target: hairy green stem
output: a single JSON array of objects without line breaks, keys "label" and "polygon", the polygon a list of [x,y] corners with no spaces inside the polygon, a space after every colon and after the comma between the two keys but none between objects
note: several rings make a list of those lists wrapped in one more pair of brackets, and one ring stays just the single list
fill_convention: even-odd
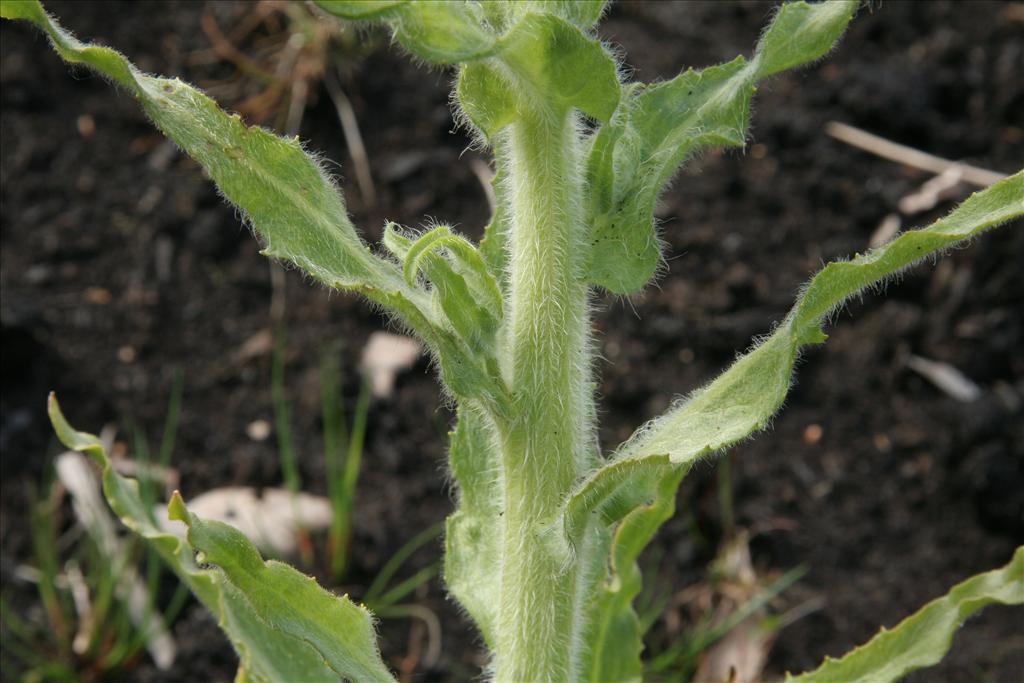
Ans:
[{"label": "hairy green stem", "polygon": [[543,533],[580,475],[589,467],[594,456],[589,436],[591,432],[588,289],[581,275],[585,246],[580,208],[579,145],[575,117],[566,110],[524,117],[507,132],[512,212],[510,283],[510,341],[514,411],[501,430],[502,459],[505,472],[504,553],[501,570],[501,615],[497,630],[495,673],[498,681],[555,681],[568,679],[573,615],[573,594],[560,588],[573,580],[573,567],[566,567],[564,557],[546,547]]}]

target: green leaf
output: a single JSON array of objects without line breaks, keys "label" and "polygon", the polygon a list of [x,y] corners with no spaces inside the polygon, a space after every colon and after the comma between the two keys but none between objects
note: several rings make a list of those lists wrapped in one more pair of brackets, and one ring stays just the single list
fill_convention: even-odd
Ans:
[{"label": "green leaf", "polygon": [[479,4],[460,0],[434,0],[430,2],[416,2],[403,6],[394,25],[395,38],[413,54],[427,61],[440,64],[455,64],[483,58],[492,54],[497,45],[497,38],[488,28]]},{"label": "green leaf", "polygon": [[459,399],[476,399],[499,413],[504,411],[510,400],[507,390],[494,361],[491,349],[477,349],[476,354],[457,333],[451,323],[439,324],[433,314],[424,313],[424,308],[410,300],[404,292],[398,290],[388,291],[366,288],[358,290],[370,299],[398,313],[409,326],[428,345],[440,367],[440,373],[444,386]]},{"label": "green leaf", "polygon": [[[662,524],[674,514],[676,491],[688,468],[653,463],[644,463],[648,470],[641,475],[642,484],[635,479],[629,484],[616,487],[615,493],[600,508],[603,528],[591,528],[588,533],[607,534],[611,528],[610,549],[594,556],[602,560],[593,573],[584,608],[586,627],[584,641],[589,644],[583,664],[583,680],[599,683],[605,681],[640,681],[642,674],[641,654],[643,630],[632,603],[642,588],[642,576],[636,560]],[[640,504],[630,507],[638,493],[646,499]]]},{"label": "green leaf", "polygon": [[563,516],[563,531],[568,541],[575,545],[583,537],[586,528],[594,519],[591,515],[600,514],[599,521],[605,525],[612,525],[620,520],[633,509],[654,498],[659,484],[664,475],[677,469],[666,454],[645,459],[630,459],[613,462],[601,468],[588,479],[586,485],[574,492],[567,502]]},{"label": "green leaf", "polygon": [[500,317],[493,308],[488,309],[482,300],[475,296],[466,279],[453,268],[451,264],[437,253],[426,253],[423,257],[423,267],[432,286],[433,297],[437,307],[442,310],[455,331],[471,350],[494,357],[493,339]]},{"label": "green leaf", "polygon": [[387,23],[393,31],[396,40],[417,57],[436,64],[468,63],[492,56],[498,47],[498,34],[534,15],[546,15],[563,20],[583,30],[593,29],[607,7],[607,0],[532,0],[528,2],[445,0],[432,0],[413,2],[406,0],[313,0],[320,8],[342,19],[380,21]]},{"label": "green leaf", "polygon": [[1010,563],[999,569],[977,575],[957,585],[945,595],[934,600],[890,630],[882,629],[874,638],[839,659],[827,658],[821,667],[812,672],[785,678],[793,683],[831,683],[837,681],[848,683],[887,683],[899,680],[909,672],[938,664],[948,651],[955,633],[967,618],[990,604],[1024,605],[1024,545],[1016,550]]},{"label": "green leaf", "polygon": [[763,78],[819,58],[827,54],[843,33],[857,8],[858,2],[826,2],[818,4],[809,4],[805,2],[795,2],[782,5],[761,40],[757,50],[758,75]]},{"label": "green leaf", "polygon": [[486,138],[493,139],[499,130],[513,123],[519,116],[517,98],[507,78],[494,66],[484,63],[474,63],[463,67],[460,71],[456,88],[457,97],[462,111],[469,120]]},{"label": "green leaf", "polygon": [[547,0],[544,5],[546,7],[582,29],[589,29],[594,27],[601,19],[608,5],[608,0]]},{"label": "green leaf", "polygon": [[169,512],[172,519],[185,522],[189,528],[188,538],[200,562],[213,565],[222,572],[228,584],[248,601],[248,606],[265,621],[272,630],[293,635],[313,647],[323,658],[332,671],[355,680],[392,680],[376,649],[372,621],[367,610],[322,589],[313,578],[303,575],[288,565],[275,561],[263,561],[258,551],[242,533],[232,526],[218,521],[205,521],[188,511],[179,494],[170,499]]},{"label": "green leaf", "polygon": [[467,348],[465,360],[485,358],[485,363],[494,362],[495,354],[494,337],[502,317],[503,302],[497,283],[477,250],[463,237],[453,234],[448,226],[439,226],[422,235],[414,241],[398,232],[396,224],[390,222],[385,229],[384,244],[403,264],[403,275],[410,286],[416,287],[419,272],[423,272],[431,285],[432,302],[438,311],[437,317],[446,320],[450,328]]},{"label": "green leaf", "polygon": [[369,20],[384,19],[393,14],[401,7],[408,4],[410,0],[314,0],[315,4],[332,15],[349,20]]},{"label": "green leaf", "polygon": [[[442,249],[447,252],[453,268],[459,275],[465,279],[476,301],[497,320],[502,316],[503,302],[497,282],[487,267],[481,255],[466,238],[453,233],[448,226],[438,226],[424,235],[410,247],[403,270],[407,281],[415,281],[416,271],[425,266],[423,262],[432,253]],[[426,241],[426,245],[420,246],[421,241]]]},{"label": "green leaf", "polygon": [[[190,526],[188,543],[153,526],[136,481],[118,476],[97,437],[74,430],[65,419],[52,393],[47,408],[55,430],[64,446],[90,455],[102,468],[104,493],[113,510],[129,528],[147,540],[195,595],[216,617],[240,657],[239,679],[271,683],[284,680],[303,681],[394,681],[378,653],[371,615],[364,609],[319,587],[314,580],[281,563],[264,562],[251,542],[233,527],[219,522],[202,520],[187,511],[179,495],[173,496],[169,508],[172,519],[184,520]],[[198,561],[213,568],[198,567],[194,553],[199,552]]]},{"label": "green leaf", "polygon": [[521,15],[528,13],[546,13],[558,16],[584,30],[592,29],[599,21],[608,5],[608,0],[532,0],[528,2],[511,2],[507,3],[510,8]]},{"label": "green leaf", "polygon": [[[582,627],[583,655],[578,667],[583,681],[639,681],[642,673],[641,659],[643,628],[632,604],[641,589],[641,575],[636,559],[663,522],[670,518],[674,511],[675,490],[690,467],[673,465],[667,456],[635,460],[624,460],[604,466],[570,497],[552,530],[557,535],[550,545],[563,552],[567,560],[582,564],[576,570],[585,586],[576,590],[578,620]],[[558,549],[560,538],[567,544]]]},{"label": "green leaf", "polygon": [[315,159],[303,150],[297,139],[282,139],[261,128],[245,126],[237,115],[227,115],[209,98],[182,81],[144,75],[115,50],[82,43],[65,32],[43,9],[38,0],[3,0],[0,10],[4,18],[31,20],[47,34],[58,53],[68,62],[85,64],[127,88],[138,100],[160,130],[203,165],[225,196],[236,205],[267,244],[264,254],[290,261],[328,286],[355,290],[398,316],[402,323],[412,328],[441,358],[442,378],[457,397],[489,395],[493,401],[504,391],[488,368],[488,359],[473,357],[467,345],[457,338],[426,292],[407,285],[396,265],[372,254],[352,227],[340,194]]},{"label": "green leaf", "polygon": [[449,460],[453,475],[458,483],[459,499],[457,510],[447,518],[444,578],[448,589],[474,620],[489,645],[494,646],[494,631],[500,597],[500,585],[494,578],[500,570],[501,538],[502,490],[492,428],[482,413],[464,405],[459,408],[457,427],[450,434]]},{"label": "green leaf", "polygon": [[589,278],[593,283],[617,293],[637,292],[648,282],[655,271],[661,255],[661,248],[655,235],[653,212],[659,194],[684,159],[699,147],[713,144],[737,146],[742,144],[748,121],[750,91],[733,87],[747,71],[747,62],[740,56],[734,61],[697,72],[690,70],[668,82],[647,87],[634,87],[630,92],[632,100],[611,125],[600,130],[594,142],[588,162],[588,183],[591,187],[592,245]]},{"label": "green leaf", "polygon": [[[500,293],[508,291],[508,270],[510,218],[510,191],[505,180],[506,172],[499,170],[492,181],[496,202],[494,213],[485,229],[484,236],[479,245],[479,251],[488,269],[497,282]],[[495,151],[501,150],[503,142],[495,139]]]},{"label": "green leaf", "polygon": [[382,286],[396,281],[387,263],[373,256],[358,236],[347,215],[342,198],[322,168],[302,147],[297,139],[282,139],[263,129],[244,125],[237,115],[228,116],[208,97],[182,81],[145,75],[114,50],[80,42],[60,28],[36,0],[4,0],[2,17],[30,20],[47,34],[57,52],[68,62],[85,64],[126,88],[136,98],[159,129],[180,146],[206,169],[226,198],[238,207],[266,244],[265,254],[288,260],[329,286],[346,287],[363,284]]},{"label": "green leaf", "polygon": [[598,41],[587,36],[567,21],[551,14],[527,13],[501,40],[496,53],[496,60],[471,64],[465,67],[460,75],[457,92],[463,110],[472,122],[490,139],[502,128],[520,118],[524,112],[545,112],[573,107],[600,121],[609,121],[618,103],[620,88],[615,61]]},{"label": "green leaf", "polygon": [[411,246],[405,258],[403,273],[409,283],[414,285],[417,272],[421,269],[429,269],[430,257],[440,251],[447,252],[453,271],[464,280],[473,298],[462,305],[478,306],[496,321],[502,318],[503,302],[497,282],[487,267],[481,255],[468,240],[459,235],[453,234],[448,226],[438,226],[422,236]]},{"label": "green leaf", "polygon": [[329,13],[349,20],[383,20],[392,28],[396,40],[414,55],[426,61],[438,64],[452,64],[486,58],[496,49],[497,37],[488,27],[484,9],[479,3],[460,0],[432,0],[428,2],[393,2],[381,1],[367,2],[344,0],[316,0],[316,4]]},{"label": "green leaf", "polygon": [[858,4],[855,0],[834,0],[820,4],[794,3],[784,5],[772,21],[750,62],[740,56],[731,62],[697,71],[691,69],[664,83],[633,86],[624,97],[611,123],[599,129],[587,165],[589,201],[588,211],[593,233],[589,280],[593,283],[621,295],[641,290],[654,275],[660,258],[660,247],[656,238],[653,213],[657,198],[685,160],[708,145],[739,146],[745,145],[752,99],[759,78],[818,59],[830,49],[850,21]]},{"label": "green leaf", "polygon": [[[826,340],[820,325],[846,298],[920,260],[1014,218],[1024,215],[1024,171],[970,197],[957,210],[928,228],[909,232],[883,247],[853,259],[830,264],[812,279],[783,323],[770,336],[704,389],[640,430],[618,449],[610,461],[587,477],[568,498],[553,528],[562,532],[567,553],[601,567],[605,557],[611,559],[610,568],[599,570],[591,593],[597,596],[588,608],[586,642],[593,644],[588,680],[634,679],[639,671],[632,663],[639,652],[639,625],[630,603],[639,589],[639,575],[634,563],[638,554],[670,512],[677,485],[698,458],[731,445],[766,425],[780,406],[790,386],[794,362],[801,346]],[[602,530],[615,526],[614,541],[603,556]]]},{"label": "green leaf", "polygon": [[[520,79],[528,83],[537,94],[560,101],[566,107],[573,106],[599,121],[609,121],[619,101],[620,88],[615,61],[597,40],[587,37],[577,28],[553,15],[529,14],[512,29],[502,42],[501,55],[503,59]],[[551,103],[536,103],[538,109]]]},{"label": "green leaf", "polygon": [[908,232],[884,246],[848,260],[830,263],[810,281],[785,319],[769,337],[737,361],[713,382],[640,430],[618,449],[615,459],[638,459],[669,455],[673,464],[688,464],[705,455],[727,447],[766,425],[781,405],[790,387],[793,367],[801,347],[827,339],[820,328],[825,319],[847,299],[867,287],[885,280],[917,262],[1024,214],[1024,170],[970,197],[946,217],[925,228]]}]

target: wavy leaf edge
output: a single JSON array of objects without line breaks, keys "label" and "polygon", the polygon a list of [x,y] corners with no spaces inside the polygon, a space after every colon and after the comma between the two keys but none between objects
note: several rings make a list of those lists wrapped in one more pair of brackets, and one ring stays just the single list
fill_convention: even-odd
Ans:
[{"label": "wavy leaf edge", "polygon": [[[258,551],[243,534],[227,524],[202,520],[188,511],[179,493],[175,492],[168,507],[169,517],[189,525],[188,541],[152,525],[140,494],[137,481],[123,477],[116,472],[101,442],[96,436],[75,430],[63,415],[55,394],[50,392],[47,411],[58,438],[67,448],[87,454],[101,467],[104,494],[115,513],[128,528],[151,544],[180,579],[189,586],[199,601],[217,617],[219,625],[228,637],[240,658],[239,674],[251,677],[244,680],[269,682],[298,675],[309,681],[335,681],[339,678],[363,681],[395,681],[380,657],[375,638],[373,617],[366,608],[320,587],[315,580],[280,562],[263,560]],[[212,560],[192,543],[194,528],[203,525],[226,538],[243,563],[250,563],[249,569],[286,575],[287,584],[306,584],[305,592],[324,602],[321,606],[326,614],[353,623],[362,621],[362,633],[333,633],[339,650],[351,649],[351,661],[344,661],[345,653],[326,651],[306,634],[296,632],[293,621],[261,608],[225,571],[216,565],[201,567],[196,559],[205,564]],[[344,639],[370,635],[366,642],[346,644]],[[250,564],[258,561],[259,569]]]},{"label": "wavy leaf edge", "polygon": [[[768,426],[781,407],[792,383],[794,367],[804,345],[823,343],[827,338],[820,326],[850,298],[897,275],[915,264],[1024,215],[1024,170],[973,195],[929,227],[907,231],[889,243],[848,260],[833,260],[803,286],[793,307],[771,334],[755,342],[751,349],[708,384],[678,402],[668,411],[642,426],[612,453],[607,462],[588,476],[568,498],[555,525],[562,530],[570,547],[576,541],[572,532],[586,526],[579,523],[584,511],[599,505],[625,487],[633,486],[637,477],[648,477],[653,469],[668,472],[679,466],[689,469],[698,459],[721,451]],[[619,472],[635,472],[637,476],[621,476]]]},{"label": "wavy leaf edge", "polygon": [[966,619],[990,604],[1024,605],[1024,545],[1017,548],[1010,562],[1003,567],[971,577],[953,587],[949,592],[931,601],[891,629],[881,628],[873,638],[839,658],[826,657],[819,669],[795,676],[786,673],[786,683],[831,683],[839,680],[849,683],[890,683],[915,670],[938,664],[950,649],[955,635]]}]

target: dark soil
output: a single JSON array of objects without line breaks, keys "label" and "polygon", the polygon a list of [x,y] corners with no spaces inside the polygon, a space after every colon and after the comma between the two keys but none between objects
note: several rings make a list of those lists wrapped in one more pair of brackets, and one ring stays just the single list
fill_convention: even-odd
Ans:
[{"label": "dark soil", "polygon": [[[30,620],[40,616],[32,587],[13,579],[14,566],[31,562],[26,507],[30,485],[40,482],[56,448],[43,410],[47,390],[56,389],[73,424],[95,432],[108,421],[135,422],[157,439],[176,369],[185,376],[185,405],[174,460],[186,496],[224,485],[280,486],[281,476],[274,440],[252,441],[245,425],[272,417],[269,354],[240,359],[242,344],[270,326],[271,272],[253,240],[193,163],[162,141],[130,99],[94,75],[65,67],[35,30],[5,22],[2,27],[2,207],[2,565],[4,598]],[[821,598],[822,608],[782,630],[772,654],[771,672],[812,668],[827,654],[838,655],[973,574],[1005,563],[1024,536],[1024,269],[1024,233],[1019,222],[904,276],[882,295],[869,293],[838,316],[828,344],[807,354],[793,392],[773,430],[731,452],[735,525],[753,530],[754,565],[763,573],[804,565],[808,574],[788,593],[790,604]],[[889,3],[863,11],[837,51],[821,65],[776,78],[759,91],[747,153],[713,151],[689,166],[660,205],[668,272],[642,296],[600,300],[603,442],[611,447],[676,397],[707,381],[784,314],[798,288],[824,261],[864,250],[881,219],[928,177],[843,145],[822,133],[826,121],[839,120],[936,154],[1009,173],[1024,160],[1024,19],[1016,3]],[[352,47],[338,58],[368,149],[380,201],[372,208],[360,199],[333,106],[321,86],[315,87],[300,131],[311,147],[339,163],[352,216],[370,241],[378,241],[385,217],[414,227],[435,216],[479,237],[487,205],[447,106],[450,73],[413,66],[371,33],[366,47]],[[358,596],[383,562],[415,532],[445,517],[452,501],[445,469],[445,432],[451,420],[427,363],[422,361],[371,414],[357,513],[355,566],[348,590]],[[184,77],[217,93],[228,108],[255,87],[223,62],[196,64],[195,55],[211,48],[199,20],[210,10],[224,27],[236,26],[252,4],[52,2],[48,6],[79,36],[117,46],[145,70]],[[653,80],[750,52],[772,8],[767,3],[655,3],[615,5],[601,33],[623,49],[638,79]],[[343,341],[347,396],[357,393],[356,362],[365,339],[388,322],[351,297],[330,294],[291,271],[286,277],[289,379],[303,480],[313,492],[324,493],[317,371],[320,352],[335,339]],[[679,515],[661,531],[659,585],[681,589],[701,579],[723,529],[711,462],[697,468],[680,491]],[[914,680],[1010,682],[1024,670],[1021,611],[993,607],[962,630],[946,663]],[[127,680],[232,680],[236,660],[209,616],[193,603],[175,625],[181,653],[173,676],[159,675],[143,660]],[[416,599],[442,616],[444,653],[432,671],[417,668],[417,680],[469,680],[479,675],[478,640],[435,581]],[[983,388],[981,399],[959,404],[906,367],[910,353],[952,364]],[[396,670],[405,656],[411,623],[386,619],[381,625],[384,653]],[[909,223],[926,224],[953,205],[949,202]],[[412,564],[425,567],[441,549],[435,546]]]}]

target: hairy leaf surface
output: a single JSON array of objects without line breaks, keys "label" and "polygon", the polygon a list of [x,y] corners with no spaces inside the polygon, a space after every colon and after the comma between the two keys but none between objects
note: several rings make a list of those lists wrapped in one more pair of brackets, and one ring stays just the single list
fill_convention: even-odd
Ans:
[{"label": "hairy leaf surface", "polygon": [[384,238],[385,244],[403,263],[403,274],[409,285],[415,287],[419,273],[423,272],[432,286],[433,301],[441,316],[446,317],[455,331],[469,347],[479,354],[493,355],[494,334],[502,318],[503,301],[498,284],[475,247],[466,239],[453,233],[447,226],[438,226],[412,241],[397,232],[393,225],[388,225]]},{"label": "hairy leaf surface", "polygon": [[600,19],[608,5],[608,0],[534,0],[530,2],[515,2],[509,3],[510,7],[523,13],[530,11],[537,12],[545,12],[555,14],[572,23],[582,29],[591,29]]},{"label": "hairy leaf surface", "polygon": [[384,19],[397,13],[396,10],[405,5],[409,4],[409,0],[315,0],[315,4],[331,14],[344,19],[353,20],[367,20]]},{"label": "hairy leaf surface", "polygon": [[442,64],[455,64],[483,58],[490,55],[496,48],[497,38],[486,25],[483,12],[478,3],[455,0],[435,0],[431,2],[413,2],[400,8],[394,27],[395,38],[415,55],[430,62]]},{"label": "hairy leaf surface", "polygon": [[779,408],[789,388],[794,363],[801,346],[822,342],[827,338],[820,328],[826,318],[847,299],[867,287],[883,281],[916,262],[1024,214],[1024,175],[1022,171],[970,197],[951,213],[926,228],[909,231],[886,245],[849,260],[830,263],[809,282],[786,318],[766,340],[741,358],[709,385],[639,431],[618,449],[615,460],[669,455],[674,464],[689,464],[703,455],[717,451],[764,427]]},{"label": "hairy leaf surface", "polygon": [[37,0],[3,0],[2,17],[28,20],[46,32],[57,52],[68,62],[86,65],[126,88],[139,102],[156,126],[205,168],[225,196],[242,211],[265,242],[267,254],[290,261],[328,286],[345,287],[363,284],[382,286],[394,283],[396,275],[386,262],[373,256],[357,234],[348,217],[341,195],[317,162],[304,151],[297,139],[284,139],[258,127],[247,127],[237,115],[229,116],[211,99],[183,81],[144,75],[119,53],[107,47],[84,44],[65,32],[43,9]]},{"label": "hairy leaf surface", "polygon": [[814,5],[799,2],[783,5],[770,24],[751,61],[740,57],[731,62],[697,71],[689,69],[668,82],[630,87],[610,125],[601,127],[593,144],[587,168],[590,195],[589,220],[593,232],[589,281],[616,293],[626,294],[640,290],[653,276],[661,255],[652,218],[656,200],[683,162],[699,150],[709,145],[744,146],[747,134],[751,101],[759,79],[821,58],[842,34],[857,8],[857,0],[835,0]]},{"label": "hairy leaf surface", "polygon": [[890,630],[883,629],[871,640],[838,659],[829,658],[815,671],[785,678],[792,683],[832,683],[839,680],[848,683],[889,683],[899,680],[912,671],[938,664],[949,650],[955,633],[967,618],[990,604],[1024,605],[1024,545],[1016,550],[1010,563],[999,569],[977,575],[957,585],[945,595],[934,600]]},{"label": "hairy leaf surface", "polygon": [[[278,681],[394,681],[378,652],[372,620],[368,610],[320,588],[313,579],[277,561],[264,562],[251,542],[235,528],[217,521],[204,521],[187,511],[180,496],[175,495],[170,504],[171,517],[189,524],[189,544],[153,525],[136,481],[119,476],[114,470],[98,438],[72,429],[64,417],[52,393],[48,405],[50,418],[60,440],[67,447],[90,455],[102,467],[103,491],[113,510],[129,528],[147,540],[196,596],[215,615],[240,657],[239,679],[271,683]],[[204,569],[196,564],[196,552],[201,563],[215,565]]]},{"label": "hairy leaf surface", "polygon": [[[582,606],[587,626],[585,640],[589,645],[582,668],[584,680],[596,683],[607,681],[640,681],[642,675],[641,654],[643,649],[642,628],[632,604],[642,587],[642,576],[636,560],[663,523],[674,514],[676,491],[688,468],[676,466],[659,468],[647,480],[648,487],[644,492],[644,502],[630,509],[628,500],[607,500],[601,511],[605,525],[616,524],[612,530],[607,569],[592,576],[587,598]],[[595,531],[601,535],[609,532],[608,526]],[[629,487],[633,493],[639,492],[639,487]]]},{"label": "hairy leaf surface", "polygon": [[526,112],[549,112],[574,107],[600,121],[609,121],[619,101],[620,89],[615,61],[601,44],[567,21],[554,14],[539,14],[530,12],[518,21],[501,40],[493,60],[468,64],[461,70],[457,91],[460,104],[474,125],[490,139],[502,128],[518,119]]},{"label": "hairy leaf surface", "polygon": [[768,339],[744,356],[717,379],[676,408],[640,430],[617,450],[611,461],[589,476],[567,501],[554,528],[562,531],[569,554],[582,548],[604,529],[615,525],[609,568],[595,584],[594,601],[587,604],[593,647],[589,680],[600,680],[612,670],[632,676],[635,669],[626,667],[640,641],[639,626],[631,606],[640,582],[634,559],[669,513],[677,484],[698,458],[731,445],[764,426],[778,410],[789,388],[794,363],[801,346],[826,340],[820,328],[825,318],[848,297],[924,258],[1024,214],[1024,171],[970,197],[951,214],[924,229],[909,232],[885,246],[848,261],[833,262],[812,279],[783,323]]},{"label": "hairy leaf surface", "polygon": [[341,18],[351,20],[381,20],[388,24],[393,31],[395,39],[415,56],[432,63],[447,64],[463,63],[487,57],[495,50],[497,39],[487,22],[487,13],[482,3],[459,0],[432,0],[428,2],[410,2],[406,0],[386,1],[375,0],[367,3],[360,0],[314,0],[321,9]]},{"label": "hairy leaf surface", "polygon": [[480,412],[468,407],[460,407],[457,426],[450,436],[450,465],[459,488],[458,508],[447,520],[444,578],[450,591],[478,625],[487,643],[492,646],[500,596],[499,585],[494,573],[500,571],[502,498],[501,469],[493,438],[486,420]]},{"label": "hairy leaf surface", "polygon": [[[160,130],[204,166],[223,194],[245,214],[256,231],[267,243],[264,254],[291,262],[328,286],[355,290],[390,311],[419,335],[439,357],[443,380],[455,395],[469,397],[488,395],[495,401],[502,390],[487,368],[489,348],[475,354],[459,336],[474,339],[492,334],[496,322],[483,318],[448,320],[445,314],[462,311],[450,305],[439,311],[423,290],[407,284],[395,264],[373,255],[358,236],[347,215],[341,195],[313,157],[305,153],[297,139],[283,139],[261,128],[245,126],[237,115],[225,114],[212,99],[182,81],[145,75],[120,54],[109,48],[82,43],[61,29],[36,0],[3,0],[0,8],[3,18],[30,20],[47,34],[58,53],[68,62],[85,64],[130,90]],[[377,2],[372,6],[359,4],[360,11],[385,12],[400,6]],[[483,319],[483,330],[472,327]]]},{"label": "hairy leaf surface", "polygon": [[[508,290],[508,254],[510,223],[510,192],[505,181],[505,175],[502,171],[498,171],[491,183],[495,196],[495,209],[490,221],[485,230],[484,236],[479,245],[479,251],[492,275],[498,283],[499,291],[504,292]],[[496,151],[501,148],[501,143],[496,143],[495,147]]]}]

